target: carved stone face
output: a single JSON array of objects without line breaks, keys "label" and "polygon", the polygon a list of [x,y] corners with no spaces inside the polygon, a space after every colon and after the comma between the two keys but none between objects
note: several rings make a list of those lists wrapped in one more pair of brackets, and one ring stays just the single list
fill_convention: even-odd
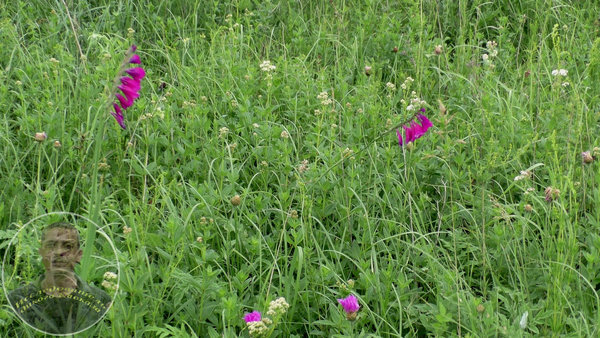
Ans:
[{"label": "carved stone face", "polygon": [[62,228],[51,228],[46,231],[40,248],[38,251],[42,257],[43,264],[47,272],[58,272],[62,271],[67,272],[73,272],[75,265],[80,262],[82,255],[82,251],[79,247],[77,230]]}]

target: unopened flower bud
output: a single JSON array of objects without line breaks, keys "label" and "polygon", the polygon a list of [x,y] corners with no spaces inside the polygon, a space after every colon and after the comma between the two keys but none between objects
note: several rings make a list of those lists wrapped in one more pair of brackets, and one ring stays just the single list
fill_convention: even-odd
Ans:
[{"label": "unopened flower bud", "polygon": [[526,204],[524,208],[526,210],[524,211],[531,212],[533,211],[533,207],[530,204]]},{"label": "unopened flower bud", "polygon": [[236,196],[232,197],[230,201],[233,206],[237,206],[241,204],[241,197],[238,195],[234,195]]},{"label": "unopened flower bud", "polygon": [[478,314],[479,313],[483,313],[485,310],[485,308],[483,304],[479,304],[476,309],[477,309]]},{"label": "unopened flower bud", "polygon": [[434,52],[437,56],[438,55],[442,54],[443,50],[442,51],[442,47],[441,45],[437,45],[434,50]]},{"label": "unopened flower bud", "polygon": [[397,53],[398,51],[398,47],[396,46],[394,47],[393,47],[392,51],[393,53]]},{"label": "unopened flower bud", "polygon": [[582,152],[581,155],[584,163],[592,163],[594,159],[590,151],[585,151],[587,152]]},{"label": "unopened flower bud", "polygon": [[60,148],[62,146],[60,142],[61,141],[55,140],[53,145],[54,145],[55,148]]},{"label": "unopened flower bud", "polygon": [[47,138],[47,134],[44,132],[38,132],[36,133],[35,134],[35,140],[39,142],[42,142],[46,140]]},{"label": "unopened flower bud", "polygon": [[370,66],[365,66],[364,69],[366,75],[369,76],[371,75],[372,67]]}]

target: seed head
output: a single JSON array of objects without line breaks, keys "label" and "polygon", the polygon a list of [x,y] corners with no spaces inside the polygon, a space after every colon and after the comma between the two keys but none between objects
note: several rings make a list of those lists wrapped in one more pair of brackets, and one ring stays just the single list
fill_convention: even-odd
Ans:
[{"label": "seed head", "polygon": [[233,206],[237,206],[241,204],[241,197],[238,195],[234,195],[236,196],[232,197],[230,201]]}]

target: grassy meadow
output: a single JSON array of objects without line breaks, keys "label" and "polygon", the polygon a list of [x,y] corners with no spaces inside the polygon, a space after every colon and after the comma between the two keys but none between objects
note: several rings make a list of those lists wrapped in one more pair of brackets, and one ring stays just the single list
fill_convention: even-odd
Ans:
[{"label": "grassy meadow", "polygon": [[[595,1],[538,0],[256,1],[152,0],[114,1],[32,0],[0,3],[0,253],[4,259],[3,269],[18,274],[11,287],[44,273],[37,252],[40,228],[74,213],[98,224],[115,245],[81,222],[81,239],[90,243],[76,272],[115,297],[104,320],[76,337],[325,337],[596,337],[600,336],[600,5]],[[127,129],[122,129],[111,115],[118,69],[134,43],[146,73],[137,101],[123,113]],[[44,335],[23,324],[2,296],[0,315],[0,337],[36,337]],[[435,126],[415,141],[399,146],[397,131],[412,120],[420,107]],[[354,294],[360,307],[352,321],[337,300]],[[247,324],[243,316],[254,311],[262,312],[262,324]],[[103,278],[107,270],[119,275],[110,288]],[[272,310],[280,296],[288,306]]]}]

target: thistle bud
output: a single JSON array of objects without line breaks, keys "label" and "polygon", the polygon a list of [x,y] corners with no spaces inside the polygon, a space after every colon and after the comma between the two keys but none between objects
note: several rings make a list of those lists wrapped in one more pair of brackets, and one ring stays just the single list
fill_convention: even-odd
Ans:
[{"label": "thistle bud", "polygon": [[399,49],[398,48],[396,45],[395,47],[393,47],[392,51],[393,53],[397,53]]},{"label": "thistle bud", "polygon": [[230,201],[233,206],[237,206],[241,204],[241,197],[238,195],[234,195],[236,196],[232,197]]},{"label": "thistle bud", "polygon": [[46,140],[47,138],[47,134],[44,132],[38,132],[36,133],[35,134],[35,140],[39,142],[42,142]]},{"label": "thistle bud", "polygon": [[582,159],[584,163],[592,163],[594,159],[590,151],[586,151],[581,153]]},{"label": "thistle bud", "polygon": [[527,204],[524,206],[524,210],[528,212],[532,212],[533,211],[533,207],[529,204]]},{"label": "thistle bud", "polygon": [[443,50],[441,45],[437,45],[434,50],[434,54],[438,55],[442,54]]}]

